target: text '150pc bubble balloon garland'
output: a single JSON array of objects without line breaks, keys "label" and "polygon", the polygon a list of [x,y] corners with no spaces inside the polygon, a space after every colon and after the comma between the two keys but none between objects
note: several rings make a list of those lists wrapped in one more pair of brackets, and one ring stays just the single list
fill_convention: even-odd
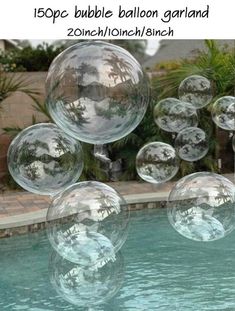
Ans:
[{"label": "text '150pc bubble balloon garland'", "polygon": [[[124,262],[120,250],[127,238],[130,210],[126,201],[118,192],[109,186],[97,181],[78,181],[83,169],[83,152],[79,141],[99,145],[115,141],[127,135],[136,128],[144,117],[150,98],[149,82],[140,65],[129,52],[117,46],[104,42],[90,41],[76,44],[63,52],[51,63],[46,81],[47,107],[51,117],[56,124],[39,124],[26,128],[12,141],[8,151],[8,165],[11,175],[20,186],[31,192],[43,195],[51,195],[52,201],[47,213],[47,234],[54,251],[51,257],[49,268],[51,283],[59,294],[66,300],[78,306],[92,306],[100,304],[113,297],[122,284],[124,276]],[[197,161],[205,156],[209,149],[207,134],[199,127],[199,110],[212,102],[212,88],[209,80],[202,76],[194,75],[186,78],[179,84],[179,98],[166,98],[158,102],[154,108],[153,115],[156,125],[175,136],[175,143],[174,147],[164,142],[157,141],[146,144],[139,151],[136,157],[136,170],[140,177],[147,182],[158,184],[171,180],[177,174],[181,161]],[[168,201],[168,217],[171,224],[178,232],[187,238],[199,241],[209,241],[218,239],[223,237],[234,229],[234,213],[235,189],[233,184],[223,176],[207,172],[200,172],[186,176],[179,180],[171,190]],[[226,96],[216,100],[212,108],[212,118],[217,125],[229,131],[234,130],[235,118],[234,97]]]}]

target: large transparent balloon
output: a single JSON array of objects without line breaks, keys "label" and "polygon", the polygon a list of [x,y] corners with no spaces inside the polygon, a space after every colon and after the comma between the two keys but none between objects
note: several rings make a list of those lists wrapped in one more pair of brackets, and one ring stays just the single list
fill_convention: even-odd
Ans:
[{"label": "large transparent balloon", "polygon": [[115,295],[122,286],[124,278],[124,261],[120,252],[117,253],[115,259],[107,261],[103,266],[96,269],[88,268],[83,268],[79,265],[66,260],[54,252],[51,257],[49,265],[49,274],[51,283],[54,288],[61,297],[70,303],[71,303],[80,307],[89,307],[99,305],[105,303]]},{"label": "large transparent balloon", "polygon": [[175,98],[167,98],[162,100],[157,103],[154,109],[154,121],[159,127],[165,131],[170,132],[178,132],[186,127],[193,126],[197,126],[198,122],[197,113],[195,108],[191,104],[183,102]]},{"label": "large transparent balloon", "polygon": [[199,172],[184,177],[178,181],[172,189],[169,195],[167,208],[168,218],[174,229],[187,238],[198,241],[211,241],[221,239],[235,229],[235,188],[234,184],[224,177],[217,174],[206,172]]},{"label": "large transparent balloon", "polygon": [[167,181],[173,178],[177,173],[179,169],[179,159],[177,156],[174,148],[168,144],[160,142],[153,142],[146,145],[140,149],[136,157],[136,167],[138,175],[144,180],[151,183],[162,183]]},{"label": "large transparent balloon", "polygon": [[178,134],[175,141],[175,148],[177,153],[181,159],[191,162],[196,161],[204,157],[207,153],[209,149],[209,145],[207,136],[205,132],[201,129],[196,127],[190,127],[184,129],[180,132]]},{"label": "large transparent balloon", "polygon": [[13,140],[8,150],[8,167],[11,174],[15,181],[22,187],[31,192],[46,195],[53,195],[77,181],[82,172],[83,166],[83,156],[81,144],[76,140],[66,134],[54,124],[42,123],[27,128],[20,132]]},{"label": "large transparent balloon", "polygon": [[193,75],[186,78],[180,83],[178,91],[179,95],[179,99],[185,102],[191,103],[196,109],[199,109],[204,107],[211,102],[212,98],[213,98],[212,87],[210,81],[206,78],[202,76],[197,75]]},{"label": "large transparent balloon", "polygon": [[63,257],[82,266],[94,266],[99,267],[106,260],[115,257],[115,253],[119,250],[127,238],[129,218],[129,208],[126,202],[119,193],[109,186],[99,182],[91,181],[86,181],[75,184],[69,187],[55,197],[48,210],[47,217],[47,234],[52,246]]},{"label": "large transparent balloon", "polygon": [[221,128],[226,130],[233,131],[235,130],[235,97],[231,96],[226,96],[219,98],[212,106],[212,111],[211,109],[212,117],[212,118],[216,125]]},{"label": "large transparent balloon", "polygon": [[82,141],[94,144],[105,144],[119,139],[125,136],[135,129],[142,119],[146,111],[149,100],[150,90],[148,80],[140,65],[129,52],[120,47],[102,41],[91,41],[79,43],[68,48],[55,58],[49,69],[46,82],[47,106],[50,114],[54,121],[68,134]]}]

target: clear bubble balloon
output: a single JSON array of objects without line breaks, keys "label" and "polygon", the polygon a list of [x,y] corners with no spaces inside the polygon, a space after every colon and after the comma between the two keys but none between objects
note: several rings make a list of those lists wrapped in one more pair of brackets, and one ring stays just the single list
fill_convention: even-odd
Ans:
[{"label": "clear bubble balloon", "polygon": [[178,99],[174,98],[167,98],[162,100],[157,103],[154,109],[154,120],[157,125],[162,129],[167,132],[174,132],[174,131],[171,126],[172,122],[172,117],[171,119],[170,111],[172,108],[174,106],[180,103],[180,102]]},{"label": "clear bubble balloon", "polygon": [[211,101],[213,97],[212,91],[212,87],[210,81],[206,78],[202,76],[197,75],[193,75],[186,78],[180,83],[178,91],[179,95],[179,99],[185,102],[191,103],[196,109],[199,109],[204,107],[211,102]]},{"label": "clear bubble balloon", "polygon": [[40,123],[29,127],[20,132],[13,140],[8,150],[8,167],[11,174],[15,181],[23,188],[31,192],[44,195],[53,195],[61,191],[66,187],[76,182],[82,173],[83,165],[83,154],[81,144],[76,140],[66,134],[54,124]]},{"label": "clear bubble balloon", "polygon": [[197,126],[198,122],[198,119],[196,110],[191,104],[180,101],[175,98],[166,98],[157,103],[154,109],[154,121],[159,127],[165,131],[170,132],[178,132],[187,127],[192,126]]},{"label": "clear bubble balloon", "polygon": [[68,48],[55,58],[49,69],[46,82],[47,104],[49,112],[55,123],[71,136],[85,142],[93,144],[105,144],[119,139],[125,136],[135,129],[142,119],[146,111],[149,100],[150,89],[147,77],[143,72],[139,63],[134,59],[130,53],[120,47],[102,41],[91,41],[79,43]]},{"label": "clear bubble balloon", "polygon": [[196,161],[204,157],[207,153],[209,149],[209,145],[207,135],[202,129],[195,127],[184,128],[181,132],[179,132],[175,140],[175,148],[177,153],[181,159],[191,162]]},{"label": "clear bubble balloon", "polygon": [[206,172],[199,172],[184,177],[178,181],[172,189],[169,195],[167,207],[168,218],[174,229],[186,238],[198,241],[210,241],[217,240],[222,238],[234,230],[235,226],[235,188],[234,184],[224,177],[217,174]]},{"label": "clear bubble balloon", "polygon": [[47,212],[47,234],[53,248],[63,257],[82,266],[97,266],[102,265],[102,262],[110,258],[114,258],[116,252],[121,248],[127,237],[129,218],[129,208],[126,202],[118,192],[109,186],[99,182],[91,181],[86,181],[75,184],[69,187],[55,197]]},{"label": "clear bubble balloon", "polygon": [[162,183],[168,181],[174,177],[177,173],[179,169],[179,159],[177,156],[174,148],[168,144],[160,142],[153,142],[146,145],[140,149],[137,155],[136,160],[136,167],[138,175],[144,180],[151,183]]},{"label": "clear bubble balloon", "polygon": [[231,96],[226,96],[219,98],[212,106],[212,112],[211,110],[213,120],[217,126],[223,129],[233,131],[235,130],[235,97]]},{"label": "clear bubble balloon", "polygon": [[77,306],[84,307],[96,306],[106,302],[110,299],[118,292],[122,285],[124,280],[124,261],[120,252],[117,253],[114,259],[106,262],[103,266],[96,269],[88,268],[83,268],[79,265],[66,260],[54,252],[51,257],[49,265],[49,275],[52,286],[63,299]]}]

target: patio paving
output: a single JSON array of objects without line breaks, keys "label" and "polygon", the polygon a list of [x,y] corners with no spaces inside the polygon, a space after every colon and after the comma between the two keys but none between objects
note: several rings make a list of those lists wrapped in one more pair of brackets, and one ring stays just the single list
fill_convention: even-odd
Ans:
[{"label": "patio paving", "polygon": [[[0,230],[6,228],[11,228],[30,225],[45,222],[47,209],[51,201],[51,197],[33,194],[25,191],[7,191],[0,194]],[[118,182],[106,183],[116,189],[118,192],[124,196],[128,204],[135,204],[138,209],[147,204],[153,205],[155,204],[150,202],[161,202],[166,201],[170,190],[174,184],[173,182],[158,185],[142,182],[138,182],[135,181],[131,182]],[[224,175],[234,183],[234,174]]]},{"label": "patio paving", "polygon": [[[47,209],[52,199],[48,196],[34,194],[24,191],[5,191],[0,196],[0,219],[11,216],[19,215],[44,209]],[[116,189],[120,194],[125,195],[138,195],[138,197],[142,194],[151,193],[153,194],[159,192],[164,193],[164,192],[168,193],[172,187],[172,183],[167,183],[160,185],[155,185],[147,183],[137,182],[112,182],[107,184]]]}]

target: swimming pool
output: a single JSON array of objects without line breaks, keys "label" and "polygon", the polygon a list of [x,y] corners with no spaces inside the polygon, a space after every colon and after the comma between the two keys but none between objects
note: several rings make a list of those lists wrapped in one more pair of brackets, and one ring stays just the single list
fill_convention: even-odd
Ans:
[{"label": "swimming pool", "polygon": [[222,240],[206,243],[193,242],[184,238],[172,229],[168,222],[165,209],[156,209],[154,210],[144,210],[131,213],[131,224],[127,242],[122,249],[125,265],[125,276],[124,283],[118,294],[105,305],[89,309],[85,307],[81,308],[72,305],[60,298],[50,284],[48,273],[48,263],[51,251],[45,232],[10,238],[0,240],[0,310],[30,310],[35,311],[74,310],[97,310],[109,311],[124,310],[131,311],[135,310],[180,311],[209,311],[235,311],[235,232]]}]

